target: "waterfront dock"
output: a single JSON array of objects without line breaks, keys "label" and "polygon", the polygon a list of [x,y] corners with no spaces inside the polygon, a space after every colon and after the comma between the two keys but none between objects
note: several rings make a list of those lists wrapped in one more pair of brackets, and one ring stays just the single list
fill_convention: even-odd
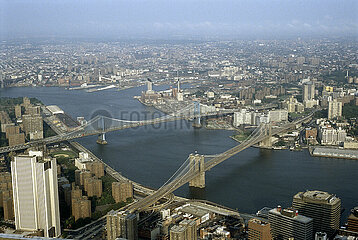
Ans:
[{"label": "waterfront dock", "polygon": [[106,90],[118,87],[114,85],[110,85],[108,86],[99,88],[86,90],[86,92],[90,93],[100,91]]},{"label": "waterfront dock", "polygon": [[358,150],[345,149],[337,148],[320,147],[316,147],[309,151],[312,157],[313,156],[317,157],[336,158],[340,158],[347,159],[358,160]]}]

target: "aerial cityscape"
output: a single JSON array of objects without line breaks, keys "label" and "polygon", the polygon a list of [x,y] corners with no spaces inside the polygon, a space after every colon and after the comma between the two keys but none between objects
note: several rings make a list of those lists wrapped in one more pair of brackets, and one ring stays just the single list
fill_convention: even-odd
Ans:
[{"label": "aerial cityscape", "polygon": [[297,240],[358,240],[358,20],[357,16],[358,4],[354,1],[271,1],[228,0],[168,1],[78,1],[60,0],[46,3],[39,0],[14,2],[3,0],[0,4],[4,9],[0,26],[0,239],[34,239],[221,240],[228,239]]}]

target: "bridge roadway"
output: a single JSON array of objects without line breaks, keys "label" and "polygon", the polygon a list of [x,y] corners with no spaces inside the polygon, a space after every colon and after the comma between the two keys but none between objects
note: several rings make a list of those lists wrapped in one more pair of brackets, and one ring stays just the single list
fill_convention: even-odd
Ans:
[{"label": "bridge roadway", "polygon": [[[142,211],[146,209],[155,203],[160,199],[166,196],[174,191],[192,180],[197,177],[201,173],[198,171],[193,171],[189,169],[187,173],[174,180],[170,182],[166,185],[157,190],[154,194],[150,195],[143,199],[130,205],[127,209],[132,212],[137,211]],[[248,140],[243,142],[243,143],[232,148],[218,155],[207,162],[205,162],[204,171],[210,170],[210,169],[247,148],[252,146],[261,142],[267,138],[266,129],[261,128]],[[301,119],[294,122],[285,124],[280,127],[272,129],[272,135],[279,134],[303,122],[308,120],[313,116],[314,112],[305,117]]]},{"label": "bridge roadway", "polygon": [[[104,133],[143,126],[148,125],[152,125],[161,123],[174,121],[186,119],[186,120],[200,117],[217,116],[234,113],[234,110],[223,110],[202,114],[195,114],[174,116],[172,115],[166,115],[166,116],[154,119],[141,121],[129,121],[109,118],[101,116],[98,116],[93,119],[89,121],[90,124],[81,127],[70,132],[61,133],[55,136],[49,137],[42,139],[36,140],[22,144],[12,146],[0,147],[0,154],[3,153],[20,150],[26,149],[33,146],[37,146],[46,144],[50,144],[58,142],[67,141],[87,136],[103,134]],[[106,119],[114,122],[115,123],[123,123],[126,125],[110,127],[105,129],[96,129],[90,130],[85,128],[90,126],[93,128],[92,124],[98,121],[102,121],[102,119]]]},{"label": "bridge roadway", "polygon": [[[96,161],[102,162],[104,164],[106,173],[118,181],[130,181],[133,185],[135,196],[137,199],[138,193],[142,195],[148,196],[153,194],[157,191],[130,180],[122,175],[96,156],[90,151],[77,142],[69,142],[73,147],[79,151],[85,152],[89,154],[90,158]],[[69,238],[76,239],[93,239],[99,232],[104,230],[106,224],[106,220],[105,216],[96,221],[88,224],[80,229],[73,230],[65,229],[64,232],[66,232]],[[223,206],[207,201],[192,201],[188,199],[170,194],[168,198],[173,198],[167,203],[175,202],[186,203],[190,202],[191,205],[196,206],[207,209],[218,214],[224,215],[226,216],[231,215],[235,215],[240,216],[239,213],[227,207]],[[152,209],[160,208],[165,205],[161,205]]]}]

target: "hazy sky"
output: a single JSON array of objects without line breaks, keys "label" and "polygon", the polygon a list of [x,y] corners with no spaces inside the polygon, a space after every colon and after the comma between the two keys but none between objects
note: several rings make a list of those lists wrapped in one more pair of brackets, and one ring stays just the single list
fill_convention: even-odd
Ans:
[{"label": "hazy sky", "polygon": [[117,37],[126,38],[130,37],[175,38],[210,37],[227,37],[244,38],[251,37],[260,38],[320,36],[358,36],[358,0],[219,0],[99,0],[0,0],[0,33],[2,37],[44,37],[48,36],[63,37]]}]

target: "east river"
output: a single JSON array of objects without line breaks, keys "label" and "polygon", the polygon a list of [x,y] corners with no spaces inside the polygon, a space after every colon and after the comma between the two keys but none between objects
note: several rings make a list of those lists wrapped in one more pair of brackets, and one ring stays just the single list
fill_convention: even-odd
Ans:
[{"label": "east river", "polygon": [[[300,191],[311,190],[321,190],[336,194],[342,201],[342,205],[345,209],[343,216],[344,221],[351,208],[358,205],[358,161],[352,160],[310,157],[308,151],[296,152],[285,150],[262,150],[255,148],[249,148],[217,166],[206,174],[206,189],[199,191],[193,191],[186,185],[177,190],[175,194],[186,197],[206,199],[246,213],[254,213],[263,207],[290,206],[294,194]],[[233,131],[198,129],[194,129],[185,121],[179,121],[168,123],[123,130],[106,134],[108,145],[96,145],[96,135],[77,140],[123,175],[133,180],[149,187],[158,188],[167,180],[186,159],[190,153],[197,152],[201,154],[218,154],[238,144],[228,136],[233,135]],[[70,91],[63,88],[27,88],[14,88],[0,89],[0,97],[20,97],[25,96],[37,98],[47,105],[57,105],[74,118],[82,116],[88,119],[95,115],[100,114],[117,118],[134,120],[157,117],[161,114],[154,109],[143,105],[132,97],[139,94],[145,88],[141,87],[119,91],[114,89],[103,91],[88,93],[83,90],[74,90]]]}]

